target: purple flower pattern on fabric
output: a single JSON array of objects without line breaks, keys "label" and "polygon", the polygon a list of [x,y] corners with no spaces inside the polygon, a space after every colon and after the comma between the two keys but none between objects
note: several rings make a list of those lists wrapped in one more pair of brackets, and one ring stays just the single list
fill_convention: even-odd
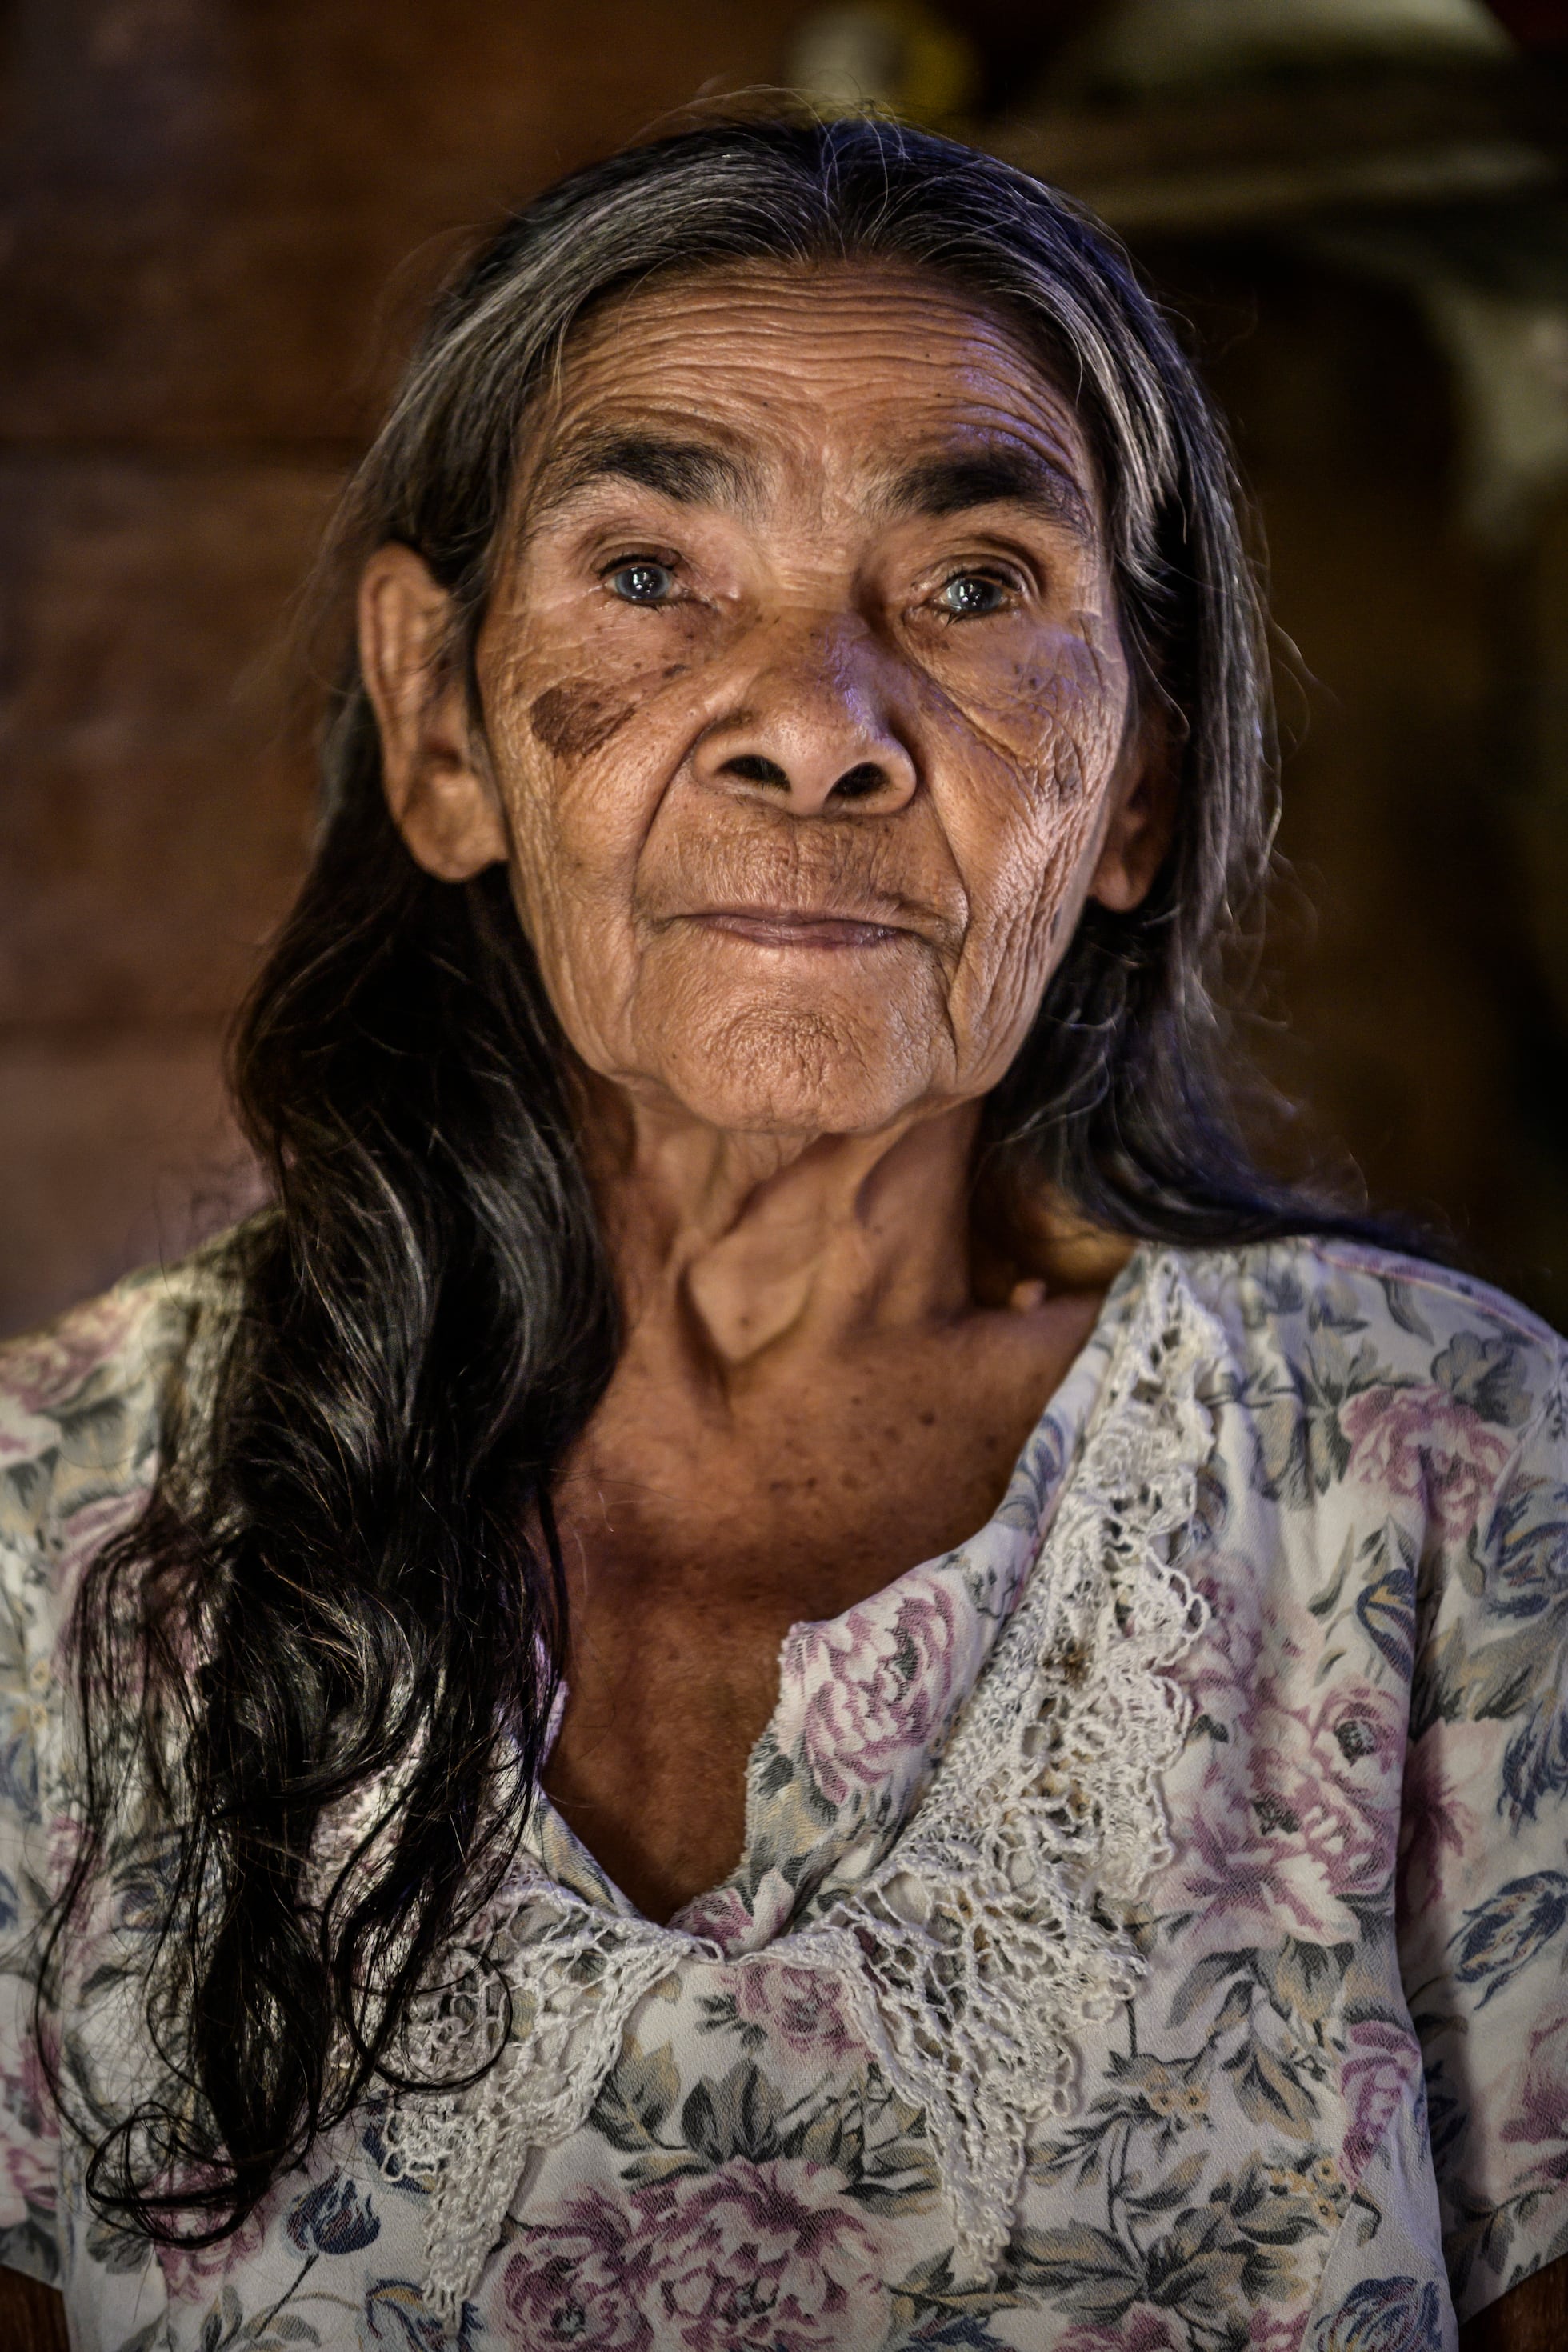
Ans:
[{"label": "purple flower pattern on fabric", "polygon": [[805,2352],[881,2344],[890,2315],[884,2252],[869,2221],[844,2202],[842,2177],[821,2165],[777,2160],[763,2165],[737,2158],[716,2172],[639,2191],[620,2206],[596,2192],[570,2200],[529,2226],[524,2245],[507,2263],[504,2290],[507,2309],[529,2343],[584,2342],[614,2352],[639,2352],[657,2343],[689,2352]]},{"label": "purple flower pattern on fabric", "polygon": [[501,2282],[501,2301],[509,2326],[520,2343],[542,2347],[570,2345],[599,2352],[650,2352],[655,2335],[644,2305],[654,2273],[655,2240],[634,2210],[613,2202],[598,2189],[571,2199],[527,2230],[521,2248],[508,2258]]},{"label": "purple flower pattern on fabric", "polygon": [[846,2015],[842,1990],[826,1972],[789,1966],[786,1962],[762,1954],[726,1972],[722,1980],[733,2017],[742,2041],[752,2047],[775,2042],[797,2057],[814,2058],[833,2067],[863,2053]]},{"label": "purple flower pattern on fabric", "polygon": [[1476,1525],[1484,1500],[1512,1448],[1507,1432],[1488,1427],[1478,1412],[1436,1385],[1411,1389],[1369,1389],[1349,1401],[1341,1418],[1345,1434],[1351,1442],[1351,1476],[1406,1501],[1420,1501],[1445,1540],[1464,1541]]},{"label": "purple flower pattern on fabric", "polygon": [[960,1604],[947,1583],[933,1576],[905,1592],[889,1623],[874,1609],[852,1609],[837,1622],[803,1625],[795,1633],[796,1671],[808,1694],[802,1747],[815,1785],[830,1804],[843,1806],[858,1788],[876,1787],[886,1779],[890,1760],[930,1749],[946,1729],[954,1705]]},{"label": "purple flower pattern on fabric", "polygon": [[649,2294],[663,2339],[700,2352],[830,2352],[833,2347],[882,2343],[889,2315],[886,2255],[869,2219],[844,2200],[842,2177],[826,2166],[801,2161],[758,2164],[737,2158],[713,2176],[677,2183],[668,2190],[645,2193],[645,2210],[658,2245]]},{"label": "purple flower pattern on fabric", "polygon": [[[398,2171],[372,2111],[215,2248],[148,2248],[91,2215],[53,2115],[35,2032],[27,1932],[72,1853],[59,1643],[80,1565],[136,1509],[152,1472],[163,1379],[184,1376],[195,1277],[135,1281],[0,1360],[0,2258],[49,2276],[69,2235],[71,2294],[112,2352],[154,2325],[175,2352],[216,2343],[348,2341],[412,2352],[601,2345],[609,2352],[910,2352],[920,2344],[1110,2352],[1435,2352],[1452,2322],[1568,2241],[1568,1386],[1562,1347],[1508,1300],[1378,1252],[1289,1244],[1185,1256],[1186,1276],[1228,1350],[1208,1369],[1215,1450],[1202,1467],[1202,1540],[1187,1566],[1209,1616],[1170,1676],[1188,1706],[1186,1747],[1164,1778],[1170,1858],[1126,1916],[1143,1973],[1131,2003],[1083,2032],[1068,2109],[1037,2117],[1006,2258],[979,2277],[960,2259],[931,2134],[890,2083],[849,1933],[832,1966],[800,1964],[794,1932],[840,1916],[918,1809],[1008,1620],[1093,1408],[1097,1371],[1041,1425],[1004,1508],[969,1544],[787,1643],[779,1706],[754,1759],[746,1852],[735,1874],[670,1923],[669,1966],[631,2016],[584,2121],[531,2157],[455,2324],[420,2284],[431,2179]],[[110,2042],[79,1988],[109,1980],[163,1914],[157,1860],[117,1855],[102,1907],[75,1946],[58,2061],[83,2098]],[[529,1853],[581,1903],[649,1933],[544,1805],[524,1831]],[[1104,1317],[1087,1361],[1102,1369],[1140,1291],[1136,1267]],[[528,2032],[534,1991],[522,1979],[513,2030]],[[1447,2237],[1446,2273],[1435,2262],[1433,2197]],[[956,1965],[936,1935],[919,1964]]]}]

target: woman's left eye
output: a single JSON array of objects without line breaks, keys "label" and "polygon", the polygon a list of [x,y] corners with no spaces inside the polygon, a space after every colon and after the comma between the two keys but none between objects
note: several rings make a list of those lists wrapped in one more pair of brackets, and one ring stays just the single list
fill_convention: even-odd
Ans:
[{"label": "woman's left eye", "polygon": [[668,566],[651,559],[638,559],[620,564],[605,574],[605,583],[616,596],[629,603],[646,605],[667,602],[675,585],[673,573]]},{"label": "woman's left eye", "polygon": [[1003,580],[986,573],[967,572],[956,574],[944,583],[938,594],[937,604],[948,616],[955,618],[982,617],[1003,609],[1009,601],[1008,586]]}]

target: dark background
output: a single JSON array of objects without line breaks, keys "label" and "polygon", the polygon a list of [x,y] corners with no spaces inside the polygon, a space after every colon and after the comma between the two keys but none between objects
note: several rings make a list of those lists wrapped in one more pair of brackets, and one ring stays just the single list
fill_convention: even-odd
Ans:
[{"label": "dark background", "polygon": [[[291,609],[336,489],[372,428],[423,300],[470,235],[500,209],[695,99],[785,80],[812,6],[691,0],[14,0],[0,78],[0,1331],[26,1325],[231,1213],[247,1193],[217,1075],[223,1027],[302,868],[312,799],[308,756],[289,722],[285,648]],[[1234,427],[1269,548],[1287,748],[1282,879],[1257,1046],[1271,1075],[1302,1103],[1301,1149],[1352,1158],[1373,1201],[1447,1221],[1468,1260],[1562,1321],[1568,1310],[1568,494],[1550,453],[1506,512],[1478,475],[1474,301],[1510,296],[1498,321],[1568,387],[1568,240],[1552,177],[1563,147],[1562,10],[1532,0],[1500,9],[1528,46],[1492,70],[1342,63],[1295,78],[1273,68],[1153,100],[1071,83],[1092,6],[954,0],[931,18],[968,47],[954,120],[1101,201],[1178,309]],[[1452,151],[1448,177],[1407,168],[1369,196],[1358,158]],[[1470,288],[1470,343],[1444,331]],[[1514,179],[1484,158],[1533,155]]]}]

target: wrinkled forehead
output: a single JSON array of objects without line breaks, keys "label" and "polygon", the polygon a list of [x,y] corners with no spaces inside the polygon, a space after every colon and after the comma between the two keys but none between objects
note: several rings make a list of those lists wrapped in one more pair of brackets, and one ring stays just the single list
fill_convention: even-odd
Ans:
[{"label": "wrinkled forehead", "polygon": [[661,278],[606,303],[578,325],[526,427],[517,490],[529,527],[608,479],[631,479],[669,497],[758,511],[783,493],[831,487],[861,503],[971,506],[985,497],[1033,505],[1090,542],[1100,538],[1099,475],[1079,415],[1020,322],[965,295],[937,274],[904,265],[765,263],[718,266]]}]

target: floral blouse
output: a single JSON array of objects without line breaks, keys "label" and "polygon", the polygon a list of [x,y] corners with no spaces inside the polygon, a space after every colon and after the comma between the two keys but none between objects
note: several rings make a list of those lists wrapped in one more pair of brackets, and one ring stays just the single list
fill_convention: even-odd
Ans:
[{"label": "floral blouse", "polygon": [[[73,1757],[58,1643],[80,1563],[134,1510],[154,1470],[161,1396],[194,1370],[217,1310],[201,1265],[137,1278],[0,1357],[0,2260],[62,2286],[79,2352],[595,2347],[596,2352],[879,2352],[916,2345],[1103,2352],[1437,2352],[1468,2313],[1568,2251],[1568,1392],[1562,1343],[1509,1299],[1433,1267],[1348,1244],[1289,1242],[1238,1250],[1138,1253],[1026,1446],[991,1522],[834,1621],[797,1624],[783,1644],[778,1706],[750,1762],[744,1849],[730,1879],[663,1927],[641,1917],[542,1797],[506,1885],[437,1969],[407,2029],[406,2069],[472,2087],[376,2096],[217,2247],[155,2250],[99,2219],[83,2190],[85,2149],[51,2113],[34,2043],[31,1935],[68,1843]],[[68,1961],[51,2031],[84,2097],[134,2068],[137,1958],[153,1922],[129,1861]],[[323,1868],[354,1833],[344,1821],[323,1831]]]}]

